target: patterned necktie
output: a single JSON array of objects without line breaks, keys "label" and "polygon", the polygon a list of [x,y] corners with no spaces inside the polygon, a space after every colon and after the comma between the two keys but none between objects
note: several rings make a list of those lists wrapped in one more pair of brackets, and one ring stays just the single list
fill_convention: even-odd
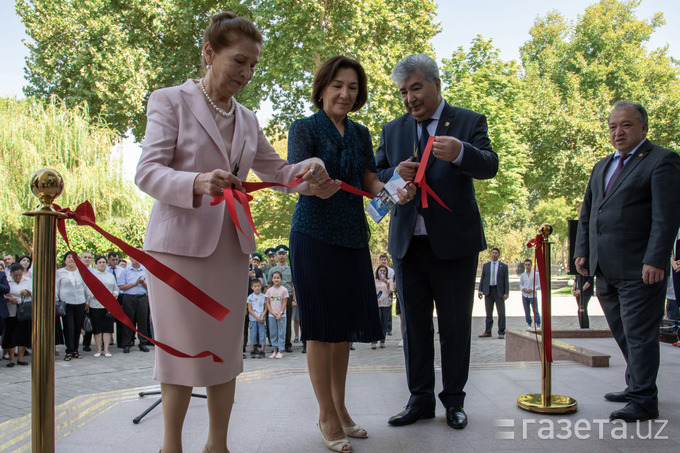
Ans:
[{"label": "patterned necktie", "polygon": [[431,118],[418,123],[421,127],[421,133],[419,141],[419,145],[418,160],[421,159],[427,144],[427,142],[430,136],[427,127],[434,120]]},{"label": "patterned necktie", "polygon": [[629,153],[624,156],[619,156],[619,159],[618,164],[607,185],[605,189],[604,194],[606,195],[608,191],[612,186],[614,181],[615,181],[622,170],[626,160],[633,154]]}]

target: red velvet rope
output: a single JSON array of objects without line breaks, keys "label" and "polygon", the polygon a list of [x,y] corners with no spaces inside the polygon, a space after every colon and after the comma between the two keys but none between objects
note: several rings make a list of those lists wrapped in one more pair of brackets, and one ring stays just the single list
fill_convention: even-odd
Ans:
[{"label": "red velvet rope", "polygon": [[[221,305],[183,277],[151,256],[133,247],[102,229],[96,223],[93,209],[90,203],[86,201],[77,207],[75,211],[54,205],[58,212],[66,213],[67,217],[58,219],[57,227],[68,247],[72,251],[65,228],[65,219],[74,219],[79,226],[85,225],[90,226],[111,242],[118,246],[124,253],[136,259],[152,274],[167,284],[202,310],[217,320],[222,321],[230,311]],[[204,351],[193,356],[182,352],[168,345],[145,336],[138,331],[111,293],[88,269],[73,252],[76,264],[85,283],[98,301],[119,321],[157,346],[172,355],[184,358],[212,357],[214,362],[224,362],[220,357],[209,351]]]},{"label": "red velvet rope", "polygon": [[542,331],[545,350],[546,362],[553,363],[552,352],[552,340],[550,296],[547,279],[550,274],[550,270],[545,262],[544,249],[544,240],[543,236],[539,234],[527,243],[527,247],[531,248],[535,246],[535,252],[536,268],[539,273],[541,288],[541,306],[543,314],[542,323]]}]

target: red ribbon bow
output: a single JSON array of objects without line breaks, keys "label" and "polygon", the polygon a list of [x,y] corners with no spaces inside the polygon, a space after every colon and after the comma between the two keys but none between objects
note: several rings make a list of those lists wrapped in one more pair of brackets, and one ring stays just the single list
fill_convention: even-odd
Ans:
[{"label": "red ribbon bow", "polygon": [[543,236],[539,234],[527,243],[527,247],[531,248],[535,246],[535,253],[536,269],[539,273],[541,288],[541,307],[543,312],[542,325],[542,332],[545,351],[546,362],[553,363],[552,352],[551,308],[550,303],[550,294],[548,288],[548,284],[547,277],[551,270],[546,266],[544,252],[544,240]]},{"label": "red ribbon bow", "polygon": [[[266,188],[277,187],[286,187],[293,188],[298,186],[303,181],[301,176],[286,184],[271,182],[241,182],[245,192],[228,187],[224,188],[222,195],[212,198],[210,202],[210,206],[214,206],[224,201],[227,206],[228,211],[233,222],[237,228],[248,240],[252,240],[249,236],[244,233],[240,225],[235,208],[235,201],[242,205],[247,221],[255,235],[260,238],[253,221],[250,208],[249,203],[253,198],[250,193]],[[361,190],[341,181],[340,184],[340,189],[347,192],[370,198],[375,198],[375,195]],[[332,181],[339,181],[332,179]]]},{"label": "red ribbon bow", "polygon": [[[57,227],[69,250],[73,252],[68,239],[65,226],[65,219],[74,219],[79,226],[85,225],[90,226],[111,242],[116,245],[127,255],[132,257],[143,265],[152,274],[163,281],[206,313],[217,320],[222,321],[230,311],[210,297],[197,287],[176,272],[149,255],[107,232],[97,225],[93,209],[89,201],[85,201],[73,211],[69,208],[64,208],[54,205],[57,211],[64,213],[67,217],[59,217]],[[83,280],[95,297],[116,319],[171,355],[184,358],[212,357],[214,362],[224,362],[220,357],[209,351],[204,351],[193,356],[182,352],[168,345],[145,336],[139,332],[108,289],[89,270],[80,260],[77,254],[73,253],[77,267]]]},{"label": "red ribbon bow", "polygon": [[439,204],[447,210],[451,211],[440,198],[431,188],[426,181],[425,172],[433,143],[435,139],[435,136],[430,136],[428,140],[415,177],[414,182],[421,190],[421,206],[424,208],[428,208],[427,194],[431,195]]}]

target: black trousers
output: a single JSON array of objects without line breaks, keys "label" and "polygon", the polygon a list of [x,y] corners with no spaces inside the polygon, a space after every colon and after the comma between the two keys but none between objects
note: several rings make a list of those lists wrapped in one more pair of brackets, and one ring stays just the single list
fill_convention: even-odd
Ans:
[{"label": "black trousers", "polygon": [[498,335],[505,335],[506,324],[505,305],[505,301],[502,294],[499,294],[497,286],[490,286],[490,290],[489,295],[485,295],[485,308],[486,312],[485,329],[485,333],[491,333],[493,325],[493,314],[494,304],[495,304],[498,316]]},{"label": "black trousers", "polygon": [[598,270],[597,275],[596,293],[612,333],[626,361],[627,366],[625,378],[627,386],[625,393],[629,401],[634,403],[650,413],[658,412],[658,393],[656,382],[660,360],[659,339],[659,327],[663,317],[667,280],[646,286],[642,280],[629,280],[609,279]]},{"label": "black trousers", "polygon": [[[146,294],[142,295],[135,295],[123,294],[122,307],[124,312],[130,319],[140,333],[149,337],[148,326],[148,319],[149,309],[148,298]],[[134,346],[134,331],[126,326],[122,326],[122,346]],[[140,344],[146,342],[146,339],[139,335]]]},{"label": "black trousers", "polygon": [[84,321],[85,313],[85,303],[81,304],[66,304],[66,315],[65,319],[66,323],[65,328],[65,334],[66,354],[74,354],[78,353],[80,336]]},{"label": "black trousers", "polygon": [[413,237],[406,255],[401,259],[394,259],[398,295],[403,317],[403,335],[407,382],[411,394],[408,404],[424,410],[435,409],[434,338],[433,309],[436,304],[441,353],[443,389],[438,396],[445,407],[463,406],[465,396],[464,388],[468,378],[470,354],[471,322],[478,254],[445,261],[435,255],[427,237]]}]

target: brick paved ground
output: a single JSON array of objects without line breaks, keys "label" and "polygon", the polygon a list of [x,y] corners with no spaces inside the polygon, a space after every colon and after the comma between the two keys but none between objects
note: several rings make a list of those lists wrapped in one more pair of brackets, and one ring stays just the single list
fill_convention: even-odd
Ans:
[{"label": "brick paved ground", "polygon": [[[113,358],[94,358],[92,353],[85,353],[82,360],[63,361],[63,346],[59,346],[60,355],[55,362],[55,402],[57,406],[78,396],[102,392],[158,385],[152,377],[154,352],[144,353],[135,348],[128,354],[123,354],[121,349],[112,348]],[[30,397],[31,367],[5,368],[6,361],[0,361],[0,381],[3,387],[0,408],[0,423],[30,414]],[[351,353],[350,367],[403,366],[403,351],[397,345],[399,341],[399,319],[394,317],[394,335],[388,336],[385,349],[371,350],[368,344],[356,344],[356,350]],[[471,361],[473,365],[504,362],[505,342],[496,338],[496,326],[492,338],[478,338],[478,334],[484,330],[483,303],[476,298],[472,328]],[[301,343],[294,344],[294,352],[285,356],[283,360],[249,359],[244,360],[244,371],[299,369],[306,369],[306,356],[301,353]],[[553,329],[579,328],[575,316],[569,314],[573,309],[571,297],[555,296],[553,300]],[[518,293],[513,292],[507,303],[508,318],[507,329],[522,329],[526,327]],[[591,316],[591,328],[606,328],[606,323],[601,316]],[[600,314],[595,300],[591,309],[592,315]],[[435,347],[436,356],[439,363],[439,348]]]}]

